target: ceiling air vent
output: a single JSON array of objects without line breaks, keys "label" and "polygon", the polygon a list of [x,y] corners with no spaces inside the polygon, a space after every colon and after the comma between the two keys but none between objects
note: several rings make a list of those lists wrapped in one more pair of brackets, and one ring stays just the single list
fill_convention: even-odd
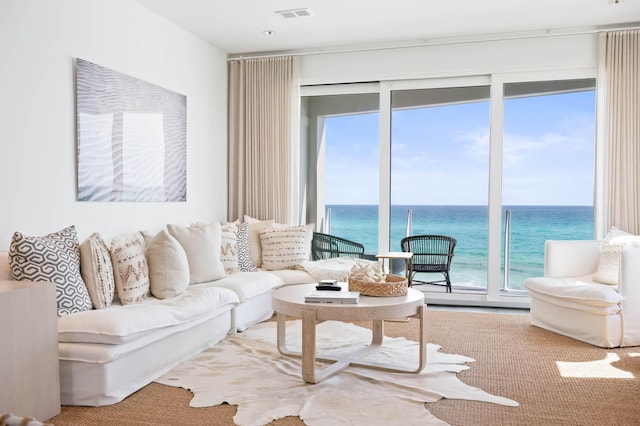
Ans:
[{"label": "ceiling air vent", "polygon": [[301,8],[297,9],[291,9],[287,10],[277,11],[275,13],[279,14],[281,17],[289,19],[290,18],[295,18],[312,16],[313,15],[312,11],[308,8]]}]

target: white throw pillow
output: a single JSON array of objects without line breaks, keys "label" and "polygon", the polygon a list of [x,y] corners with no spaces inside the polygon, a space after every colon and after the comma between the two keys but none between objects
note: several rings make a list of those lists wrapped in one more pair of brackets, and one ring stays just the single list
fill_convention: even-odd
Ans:
[{"label": "white throw pillow", "polygon": [[219,279],[225,276],[225,272],[224,267],[220,259],[221,239],[221,226],[218,222],[209,224],[196,224],[188,227],[169,224],[167,227],[170,234],[177,239],[184,249],[186,253],[188,261],[190,276],[190,284],[212,281]]},{"label": "white throw pillow", "polygon": [[145,253],[145,241],[143,235],[139,232],[120,235],[113,238],[110,245],[110,254],[114,271],[115,285],[117,295],[122,305],[134,304],[140,302],[148,297],[150,293],[149,273]]},{"label": "white throw pillow", "polygon": [[260,234],[262,249],[262,268],[266,270],[279,270],[292,268],[296,265],[308,259],[308,251],[306,248],[307,235],[306,226],[299,226],[271,228],[263,230]]},{"label": "white throw pillow", "polygon": [[611,230],[602,241],[600,247],[600,255],[597,270],[592,280],[605,284],[614,285],[618,285],[619,260],[620,250],[624,247],[640,247],[640,237],[626,232],[612,226]]},{"label": "white throw pillow", "polygon": [[113,267],[109,251],[106,244],[99,233],[95,232],[85,239],[80,245],[80,261],[81,273],[89,293],[89,296],[95,309],[104,309],[110,307],[113,301],[115,290],[115,281]]},{"label": "white throw pillow", "polygon": [[262,249],[260,235],[261,232],[267,229],[272,228],[274,224],[274,220],[262,221],[246,215],[244,217],[244,222],[249,223],[249,251],[253,265],[259,269],[262,265]]},{"label": "white throw pillow", "polygon": [[156,235],[149,243],[145,251],[149,270],[150,290],[153,296],[160,299],[172,298],[184,292],[188,287],[190,278],[188,261],[187,256],[181,244],[164,229]]}]

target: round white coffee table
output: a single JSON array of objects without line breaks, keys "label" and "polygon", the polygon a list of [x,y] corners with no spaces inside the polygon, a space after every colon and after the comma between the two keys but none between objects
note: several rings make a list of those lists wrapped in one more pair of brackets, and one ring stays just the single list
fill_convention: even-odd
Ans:
[{"label": "round white coffee table", "polygon": [[[386,297],[361,296],[358,304],[305,303],[305,296],[315,289],[315,284],[304,284],[287,286],[277,289],[272,296],[273,307],[277,314],[277,338],[278,350],[283,355],[302,359],[302,379],[308,383],[318,383],[331,376],[346,369],[350,365],[397,372],[418,373],[423,370],[426,363],[426,307],[423,293],[410,287],[406,296]],[[416,317],[420,320],[419,363],[416,369],[401,369],[359,360],[382,345],[384,330],[384,320],[398,319],[405,317]],[[372,320],[372,343],[342,358],[321,358],[316,356],[316,324],[326,320],[349,321]],[[300,353],[289,350],[286,345],[286,316],[302,319],[302,349]],[[334,363],[321,370],[316,370],[316,360]],[[341,284],[346,288],[346,283]]]}]

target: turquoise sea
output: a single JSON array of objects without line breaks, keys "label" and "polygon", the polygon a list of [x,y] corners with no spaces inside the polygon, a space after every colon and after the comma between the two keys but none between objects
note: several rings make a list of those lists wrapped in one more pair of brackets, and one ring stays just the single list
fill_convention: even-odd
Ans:
[{"label": "turquoise sea", "polygon": [[[412,209],[412,235],[427,234],[439,234],[451,236],[457,239],[451,271],[452,283],[482,287],[486,287],[488,230],[488,208],[484,206],[416,206],[399,205],[391,207],[390,251],[400,251],[400,241],[406,234],[407,212]],[[504,219],[506,209],[511,211],[510,289],[522,289],[523,280],[529,277],[543,275],[544,242],[548,239],[593,239],[594,234],[593,207],[589,206],[505,206],[503,210],[502,241],[504,241]],[[378,205],[327,205],[331,210],[331,234],[364,244],[366,253],[378,253]]]}]

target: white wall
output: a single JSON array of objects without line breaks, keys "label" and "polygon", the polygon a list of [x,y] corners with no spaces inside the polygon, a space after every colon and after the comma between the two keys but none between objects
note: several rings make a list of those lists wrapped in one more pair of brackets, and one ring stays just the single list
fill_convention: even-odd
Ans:
[{"label": "white wall", "polygon": [[[169,223],[187,224],[193,221],[208,221],[226,219],[227,191],[227,65],[225,53],[130,0],[1,0],[0,12],[0,250],[7,250],[14,230],[30,235],[42,235],[75,223],[81,240],[95,230],[107,238],[120,233],[145,229],[156,230]],[[116,203],[76,201],[75,102],[74,58],[81,58],[185,95],[187,100],[187,203]]]},{"label": "white wall", "polygon": [[440,77],[480,75],[507,73],[588,68],[596,68],[597,40],[596,34],[581,34],[495,41],[468,42],[416,47],[342,53],[314,54],[301,57],[300,74],[302,84],[318,84]]}]

